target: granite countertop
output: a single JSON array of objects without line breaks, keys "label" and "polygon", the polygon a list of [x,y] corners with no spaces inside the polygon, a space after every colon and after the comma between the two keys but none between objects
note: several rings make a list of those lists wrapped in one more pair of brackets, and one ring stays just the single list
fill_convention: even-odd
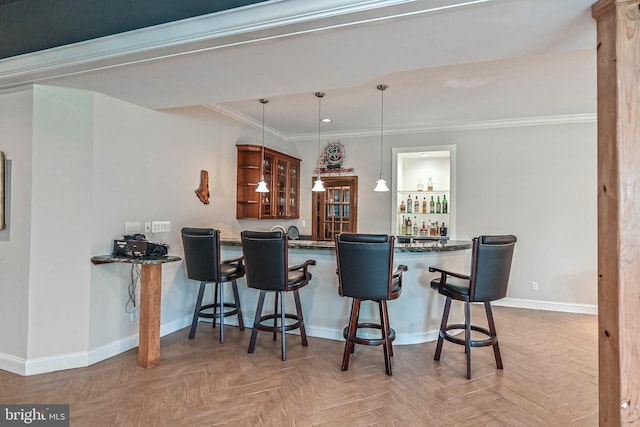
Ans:
[{"label": "granite countertop", "polygon": [[166,256],[153,258],[143,257],[127,257],[114,255],[108,254],[110,255],[99,255],[91,257],[91,262],[96,265],[119,262],[123,263],[140,264],[161,264],[171,262],[181,261],[181,258],[176,256]]},{"label": "granite countertop", "polygon": [[[472,249],[472,241],[444,240],[422,240],[411,243],[395,243],[395,253],[406,252],[434,252],[455,251]],[[335,249],[334,241],[293,240],[291,238],[288,242],[289,248],[298,249],[310,249],[314,250],[325,249]],[[240,238],[227,238],[223,237],[221,240],[221,246],[241,246],[241,242]]]}]

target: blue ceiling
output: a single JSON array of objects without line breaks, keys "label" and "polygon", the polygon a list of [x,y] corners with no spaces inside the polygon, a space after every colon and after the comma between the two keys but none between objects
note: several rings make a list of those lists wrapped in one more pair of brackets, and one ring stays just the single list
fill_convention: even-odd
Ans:
[{"label": "blue ceiling", "polygon": [[262,2],[268,0],[0,0],[0,59],[101,37],[197,16],[223,11]]}]

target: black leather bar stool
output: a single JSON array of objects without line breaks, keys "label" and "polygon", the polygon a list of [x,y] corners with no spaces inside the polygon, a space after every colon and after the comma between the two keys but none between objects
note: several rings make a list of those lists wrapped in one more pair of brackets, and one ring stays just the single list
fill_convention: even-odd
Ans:
[{"label": "black leather bar stool", "polygon": [[[490,302],[506,296],[514,248],[517,240],[516,236],[510,235],[474,237],[473,242],[471,270],[469,275],[447,271],[436,267],[429,267],[429,272],[440,272],[440,277],[431,281],[431,287],[446,297],[445,303],[434,360],[439,361],[444,340],[457,344],[465,346],[467,369],[467,379],[471,379],[471,347],[493,346],[497,369],[503,369],[502,361],[493,317]],[[471,302],[480,302],[484,303],[489,329],[471,324],[470,311]],[[448,324],[448,318],[452,299],[463,301],[465,305],[465,324]],[[471,330],[487,335],[487,339],[475,340],[471,339]],[[452,330],[465,330],[464,339],[459,338],[448,332]]]},{"label": "black leather bar stool", "polygon": [[[258,330],[273,332],[273,339],[276,340],[276,333],[280,331],[282,347],[282,361],[286,360],[286,331],[299,329],[303,346],[308,346],[299,294],[299,289],[308,284],[312,276],[308,270],[309,266],[317,264],[315,260],[307,260],[302,264],[291,267],[288,266],[288,239],[286,234],[279,231],[266,232],[250,231],[243,231],[241,235],[243,252],[248,286],[260,290],[248,353],[254,353]],[[275,292],[275,306],[273,314],[262,315],[266,292]],[[294,297],[296,310],[295,314],[285,312],[285,292],[292,292]],[[286,324],[286,319],[293,319],[293,323]],[[280,298],[280,312],[278,312],[278,298]]]},{"label": "black leather bar stool", "polygon": [[[189,335],[189,339],[194,339],[199,318],[206,318],[213,319],[213,328],[216,324],[216,319],[220,319],[220,342],[224,343],[224,318],[230,316],[237,315],[239,330],[244,331],[244,324],[236,279],[244,276],[243,257],[221,261],[220,244],[220,231],[215,229],[186,227],[181,230],[185,257],[185,261],[188,278],[192,280],[200,281],[200,287],[195,307],[191,329]],[[214,298],[213,303],[202,305],[203,296],[208,283],[215,283]],[[224,282],[231,282],[234,299],[233,303],[225,302],[224,293]]]},{"label": "black leather bar stool", "polygon": [[[408,269],[406,265],[400,265],[393,271],[394,248],[395,238],[389,235],[341,233],[335,237],[336,246],[337,270],[339,281],[339,295],[353,298],[352,306],[349,324],[344,330],[343,334],[346,340],[342,365],[343,371],[348,369],[351,354],[355,351],[355,344],[368,345],[382,345],[384,350],[386,375],[392,375],[391,360],[393,353],[392,342],[395,338],[395,332],[390,326],[387,305],[387,300],[393,300],[400,296],[402,288],[402,273]],[[359,318],[361,302],[366,300],[375,301],[378,305],[380,316],[380,323],[359,323]],[[376,338],[358,336],[358,329],[379,329],[382,337]]]}]

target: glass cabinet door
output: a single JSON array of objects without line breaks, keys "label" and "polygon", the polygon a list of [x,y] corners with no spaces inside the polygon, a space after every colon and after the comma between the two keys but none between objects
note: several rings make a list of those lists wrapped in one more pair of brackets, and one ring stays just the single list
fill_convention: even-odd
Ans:
[{"label": "glass cabinet door", "polygon": [[312,238],[319,240],[332,240],[338,234],[344,232],[357,232],[357,214],[356,210],[357,184],[357,177],[353,176],[346,176],[344,177],[326,177],[324,180],[326,191],[321,193],[314,193],[313,212],[313,223]]},{"label": "glass cabinet door", "polygon": [[299,171],[299,167],[294,164],[290,164],[289,175],[289,184],[288,201],[289,207],[288,212],[288,216],[293,217],[299,217],[298,209],[297,196],[299,189],[299,183],[298,179]]},{"label": "glass cabinet door", "polygon": [[263,164],[263,169],[264,179],[268,186],[270,191],[266,193],[261,193],[261,202],[262,210],[261,215],[263,218],[268,217],[273,217],[275,214],[273,210],[273,190],[272,192],[273,184],[273,168],[274,158],[271,156],[265,154]]},{"label": "glass cabinet door", "polygon": [[287,162],[279,159],[277,162],[276,189],[277,203],[277,217],[285,217],[287,213],[288,196],[287,187]]}]

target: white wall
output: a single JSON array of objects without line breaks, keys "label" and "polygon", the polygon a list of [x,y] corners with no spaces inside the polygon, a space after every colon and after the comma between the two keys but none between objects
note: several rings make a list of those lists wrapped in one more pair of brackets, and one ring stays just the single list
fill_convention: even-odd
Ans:
[{"label": "white wall", "polygon": [[[90,265],[91,255],[110,253],[113,239],[123,235],[125,221],[171,220],[172,231],[147,237],[171,245],[171,253],[181,257],[180,228],[186,225],[219,227],[227,237],[237,236],[242,229],[267,229],[276,224],[297,224],[303,234],[310,234],[312,174],[317,155],[317,141],[286,143],[268,135],[266,145],[302,159],[301,219],[285,221],[235,220],[236,143],[261,143],[261,131],[240,124],[202,107],[159,112],[152,111],[101,95],[36,86],[34,118],[30,91],[0,95],[0,123],[12,136],[2,148],[13,162],[10,241],[0,241],[0,262],[11,260],[9,269],[0,269],[2,315],[11,320],[0,325],[0,368],[27,357],[43,368],[95,362],[137,345],[137,322],[132,322],[125,310],[130,267],[124,264]],[[399,147],[457,145],[457,239],[467,239],[479,234],[514,233],[518,238],[508,297],[562,304],[596,305],[596,123],[571,124],[437,132],[385,136],[384,175],[391,178],[391,148]],[[343,138],[347,156],[345,166],[354,168],[359,178],[359,232],[388,232],[391,219],[391,193],[372,192],[379,174],[378,137]],[[188,280],[181,262],[163,266],[162,333],[169,333],[189,324],[198,285]],[[209,171],[211,204],[203,205],[195,195],[201,168]],[[530,289],[531,280],[539,282],[540,290],[534,294]],[[30,148],[32,125],[33,129],[33,172]]]},{"label": "white wall", "polygon": [[90,198],[91,190],[92,110],[93,98],[90,93],[45,86],[34,86],[31,223],[31,245],[29,291],[29,316],[28,359],[33,360],[49,357],[53,355],[86,353],[88,338],[87,316],[90,279],[90,267],[86,255],[91,247],[91,234],[89,229],[91,211]]},{"label": "white wall", "polygon": [[27,357],[28,317],[29,310],[28,301],[28,289],[30,256],[31,190],[31,155],[33,90],[28,89],[0,93],[0,131],[1,139],[0,150],[4,152],[11,165],[7,191],[7,227],[2,233],[3,237],[0,241],[0,369],[17,370]]}]

